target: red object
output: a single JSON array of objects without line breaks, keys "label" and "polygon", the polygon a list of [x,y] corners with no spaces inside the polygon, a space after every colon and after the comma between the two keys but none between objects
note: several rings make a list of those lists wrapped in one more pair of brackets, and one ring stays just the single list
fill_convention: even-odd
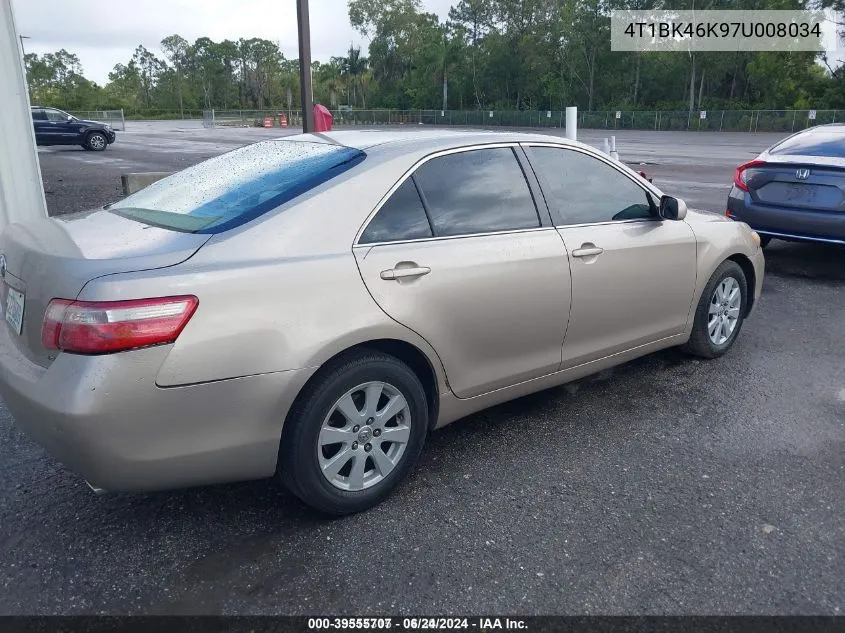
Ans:
[{"label": "red object", "polygon": [[314,132],[324,132],[331,131],[332,127],[333,119],[331,112],[324,106],[320,104],[314,104]]},{"label": "red object", "polygon": [[287,114],[281,113],[280,116],[280,123],[281,127],[286,128],[288,125],[288,121],[286,115]]},{"label": "red object", "polygon": [[765,164],[765,161],[753,160],[736,168],[734,176],[734,184],[743,191],[749,191],[745,180],[745,171],[749,168],[760,165]]},{"label": "red object", "polygon": [[267,116],[269,117],[265,117],[264,122],[264,127],[267,128],[271,128],[272,126],[272,121],[271,117]]},{"label": "red object", "polygon": [[195,296],[173,296],[149,299],[103,302],[74,301],[63,299],[53,299],[47,307],[42,328],[42,343],[45,348],[85,354],[102,354],[174,342],[197,308],[198,300]]}]

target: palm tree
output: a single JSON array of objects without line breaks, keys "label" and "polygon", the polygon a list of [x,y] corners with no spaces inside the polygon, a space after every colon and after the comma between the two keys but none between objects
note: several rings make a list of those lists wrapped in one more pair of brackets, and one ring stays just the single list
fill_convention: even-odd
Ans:
[{"label": "palm tree", "polygon": [[367,70],[368,61],[366,57],[362,57],[360,47],[356,48],[350,44],[347,56],[340,59],[341,69],[341,74],[346,78],[348,94],[351,86],[354,98],[357,106],[357,89],[360,87],[362,101],[362,107],[366,107],[364,84],[364,76]]}]

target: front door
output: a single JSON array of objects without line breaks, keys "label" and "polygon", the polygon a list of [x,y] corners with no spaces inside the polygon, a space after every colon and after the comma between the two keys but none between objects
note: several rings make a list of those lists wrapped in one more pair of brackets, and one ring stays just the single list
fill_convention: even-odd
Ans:
[{"label": "front door", "polygon": [[658,200],[632,175],[596,156],[578,149],[537,146],[530,148],[531,163],[538,172],[547,198],[555,213],[557,227],[571,256],[572,310],[563,348],[563,367],[568,368],[682,333],[689,317],[697,275],[695,235],[684,221],[661,220],[657,215]]},{"label": "front door", "polygon": [[570,304],[569,266],[563,242],[553,226],[541,222],[520,161],[511,146],[455,152],[428,160],[397,188],[365,229],[354,250],[363,279],[375,300],[388,315],[424,337],[440,356],[452,391],[460,398],[471,397],[557,371],[561,363],[560,346],[566,329]]},{"label": "front door", "polygon": [[45,112],[47,118],[51,144],[75,144],[79,142],[78,139],[79,133],[78,124],[68,120],[68,114],[62,111],[48,108],[46,107]]}]

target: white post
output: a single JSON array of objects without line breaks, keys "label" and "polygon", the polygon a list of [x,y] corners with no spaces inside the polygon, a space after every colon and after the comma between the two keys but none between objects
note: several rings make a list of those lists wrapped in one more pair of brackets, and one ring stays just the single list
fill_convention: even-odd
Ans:
[{"label": "white post", "polygon": [[616,137],[611,135],[610,140],[610,157],[614,160],[619,160],[619,156],[616,147]]},{"label": "white post", "polygon": [[602,151],[605,155],[609,155],[610,153],[610,147],[609,142],[607,137],[606,136],[603,140]]},{"label": "white post", "polygon": [[20,42],[12,13],[11,0],[0,0],[0,102],[4,120],[0,132],[0,230],[10,223],[47,217],[47,211],[36,148],[24,67],[20,51]]},{"label": "white post", "polygon": [[566,138],[572,140],[577,140],[577,107],[566,107]]}]

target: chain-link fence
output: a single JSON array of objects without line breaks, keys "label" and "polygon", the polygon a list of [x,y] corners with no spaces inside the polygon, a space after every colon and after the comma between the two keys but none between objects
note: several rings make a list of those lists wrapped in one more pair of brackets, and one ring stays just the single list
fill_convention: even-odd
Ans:
[{"label": "chain-link fence", "polygon": [[[743,132],[791,132],[817,125],[845,120],[845,110],[730,110],[708,111],[578,111],[578,128],[607,130],[622,129],[669,131],[674,130]],[[345,109],[332,111],[334,127],[397,125],[420,126],[564,128],[566,120],[565,111],[459,110],[434,110]],[[205,126],[284,127],[301,127],[300,110],[266,109],[261,110],[205,110],[202,118]]]},{"label": "chain-link fence", "polygon": [[[829,110],[761,110],[679,111],[578,111],[578,126],[583,129],[615,129],[768,132],[792,132],[816,125],[845,120],[845,111]],[[420,125],[557,128],[565,127],[565,111],[445,110],[346,110],[333,112],[335,125]]]},{"label": "chain-link fence", "polygon": [[107,110],[85,111],[74,111],[69,113],[80,119],[97,121],[108,124],[114,129],[120,131],[125,130],[125,124],[124,110]]},{"label": "chain-link fence", "polygon": [[203,127],[217,127],[221,126],[236,127],[298,127],[302,125],[301,115],[299,110],[274,109],[270,110],[220,110],[215,109],[203,111]]}]

